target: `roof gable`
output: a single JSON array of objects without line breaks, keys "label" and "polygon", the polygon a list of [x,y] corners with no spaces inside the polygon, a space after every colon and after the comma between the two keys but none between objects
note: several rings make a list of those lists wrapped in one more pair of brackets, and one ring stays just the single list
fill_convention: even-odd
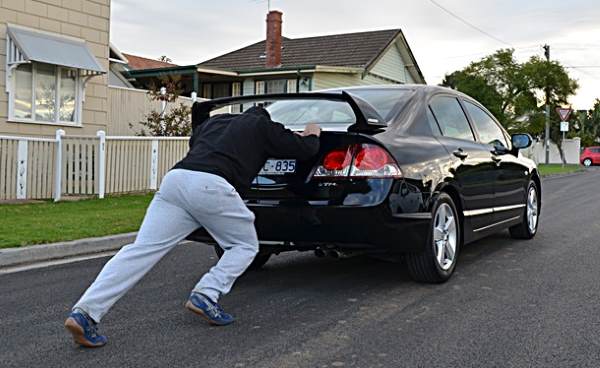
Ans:
[{"label": "roof gable", "polygon": [[[402,32],[398,29],[353,33],[292,39],[288,38],[282,38],[282,63],[281,68],[288,68],[320,65],[346,67],[366,68]],[[198,64],[203,67],[235,71],[235,72],[265,69],[265,41],[261,41],[251,45]]]}]

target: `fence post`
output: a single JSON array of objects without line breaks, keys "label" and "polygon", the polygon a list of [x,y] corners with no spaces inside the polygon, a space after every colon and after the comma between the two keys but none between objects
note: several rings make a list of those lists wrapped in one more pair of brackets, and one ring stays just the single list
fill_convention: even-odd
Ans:
[{"label": "fence post", "polygon": [[98,163],[98,195],[100,199],[103,199],[105,195],[105,189],[106,167],[106,133],[101,130],[96,133],[99,138]]},{"label": "fence post", "polygon": [[27,195],[27,174],[28,144],[27,140],[22,139],[18,141],[17,164],[17,174],[16,199],[26,199]]},{"label": "fence post", "polygon": [[62,187],[62,138],[65,134],[65,131],[59,128],[56,132],[56,149],[54,169],[55,169],[55,181],[54,202],[58,202],[61,198]]},{"label": "fence post", "polygon": [[151,155],[150,181],[150,190],[156,190],[158,186],[158,157],[159,143],[157,139],[152,140]]}]

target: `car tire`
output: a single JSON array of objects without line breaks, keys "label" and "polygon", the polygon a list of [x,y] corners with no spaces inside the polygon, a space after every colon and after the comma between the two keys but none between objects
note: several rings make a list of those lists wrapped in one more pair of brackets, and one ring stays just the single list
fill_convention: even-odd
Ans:
[{"label": "car tire", "polygon": [[[253,261],[248,268],[250,270],[256,270],[260,269],[267,263],[270,258],[272,254],[273,253],[267,252],[259,251],[257,255],[255,257]],[[224,253],[223,249],[218,245],[215,244],[214,247],[215,252],[218,258],[220,259]]]},{"label": "car tire", "polygon": [[426,248],[421,252],[409,254],[406,257],[408,271],[411,277],[416,281],[430,283],[441,283],[447,281],[451,276],[455,270],[462,238],[462,232],[460,224],[460,219],[454,202],[450,196],[445,193],[441,193],[438,197],[432,210],[432,217],[430,229],[427,238]]},{"label": "car tire", "polygon": [[583,160],[583,165],[587,167],[593,166],[592,165],[592,160],[589,158],[587,158]]},{"label": "car tire", "polygon": [[536,183],[532,181],[528,184],[526,205],[523,214],[523,218],[520,224],[510,227],[509,230],[511,237],[517,239],[532,239],[537,232],[539,223],[540,203],[538,189]]}]

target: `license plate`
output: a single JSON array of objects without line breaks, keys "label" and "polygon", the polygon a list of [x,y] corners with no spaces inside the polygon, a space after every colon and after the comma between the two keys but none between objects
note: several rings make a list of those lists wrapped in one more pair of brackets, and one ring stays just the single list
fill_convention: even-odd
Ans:
[{"label": "license plate", "polygon": [[294,173],[296,168],[296,160],[268,159],[263,167],[259,173],[259,175],[283,175],[287,173]]}]

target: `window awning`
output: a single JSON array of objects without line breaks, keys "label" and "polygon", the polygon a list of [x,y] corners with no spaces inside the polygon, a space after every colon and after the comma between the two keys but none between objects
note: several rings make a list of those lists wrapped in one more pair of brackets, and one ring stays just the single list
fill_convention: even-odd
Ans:
[{"label": "window awning", "polygon": [[25,27],[9,24],[7,27],[8,41],[7,60],[8,65],[18,64],[32,61],[79,69],[88,75],[95,75],[107,73],[106,72],[87,46],[84,40],[72,37],[37,30]]}]

